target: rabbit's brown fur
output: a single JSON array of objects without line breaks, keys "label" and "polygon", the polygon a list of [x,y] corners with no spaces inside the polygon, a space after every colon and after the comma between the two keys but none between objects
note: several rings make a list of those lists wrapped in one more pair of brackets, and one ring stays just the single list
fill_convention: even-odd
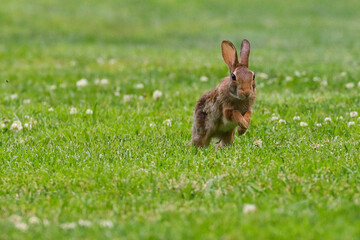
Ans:
[{"label": "rabbit's brown fur", "polygon": [[241,43],[240,63],[239,63],[236,50],[233,44],[229,41],[224,40],[222,43],[222,54],[225,62],[229,68],[230,77],[226,77],[218,84],[216,88],[202,95],[197,103],[194,114],[194,123],[192,129],[192,141],[196,147],[204,147],[209,145],[213,137],[220,139],[218,147],[232,144],[234,140],[235,129],[238,127],[238,134],[241,135],[245,133],[249,126],[252,112],[252,106],[256,97],[255,80],[255,76],[253,72],[248,69],[248,62],[250,51],[250,43],[245,39]]}]

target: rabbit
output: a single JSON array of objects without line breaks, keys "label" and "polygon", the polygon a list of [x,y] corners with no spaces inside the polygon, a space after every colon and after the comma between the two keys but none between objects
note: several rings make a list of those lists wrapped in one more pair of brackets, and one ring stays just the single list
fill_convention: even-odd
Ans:
[{"label": "rabbit", "polygon": [[210,143],[212,138],[218,138],[219,140],[216,149],[233,144],[236,127],[239,127],[237,131],[239,136],[245,133],[249,126],[252,113],[252,106],[256,98],[255,77],[255,73],[248,69],[249,56],[250,52],[250,44],[248,40],[244,39],[241,44],[240,57],[240,63],[237,56],[237,51],[235,47],[230,41],[224,40],[221,45],[223,60],[228,65],[229,71],[229,76],[222,79],[222,81],[212,90],[203,94],[196,104],[194,115],[194,122],[192,128],[192,143],[197,147],[207,147]]}]

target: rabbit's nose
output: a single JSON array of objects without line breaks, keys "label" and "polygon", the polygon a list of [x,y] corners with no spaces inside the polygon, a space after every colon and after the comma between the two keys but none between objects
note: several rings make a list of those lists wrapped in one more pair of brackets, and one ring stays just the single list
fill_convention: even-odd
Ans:
[{"label": "rabbit's nose", "polygon": [[245,93],[244,91],[244,95],[247,97],[249,97],[251,93],[251,92],[246,91]]}]

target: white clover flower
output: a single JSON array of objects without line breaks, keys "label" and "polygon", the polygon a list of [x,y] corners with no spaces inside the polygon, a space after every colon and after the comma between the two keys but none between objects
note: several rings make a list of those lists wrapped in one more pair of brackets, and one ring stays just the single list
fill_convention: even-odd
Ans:
[{"label": "white clover flower", "polygon": [[263,140],[259,139],[253,142],[254,147],[255,146],[258,147],[262,147],[262,141]]},{"label": "white clover flower", "polygon": [[86,112],[86,114],[92,115],[93,113],[94,112],[90,109],[87,109]]},{"label": "white clover flower", "polygon": [[152,128],[156,126],[156,124],[154,123],[150,123],[150,127]]},{"label": "white clover flower", "polygon": [[349,89],[354,87],[356,85],[354,83],[350,82],[351,83],[347,83],[346,82],[345,87]]},{"label": "white clover flower", "polygon": [[314,78],[313,76],[313,81],[318,82],[322,79],[321,78],[316,76]]},{"label": "white clover flower", "polygon": [[28,230],[28,225],[26,223],[22,222],[14,222],[14,226],[18,229],[22,231],[24,231]]},{"label": "white clover flower", "polygon": [[115,97],[116,96],[120,96],[120,92],[116,92],[118,91],[114,92]]},{"label": "white clover flower", "polygon": [[75,222],[71,222],[69,223],[64,223],[59,226],[63,229],[72,229],[76,228],[76,223]]},{"label": "white clover flower", "polygon": [[280,125],[282,123],[286,123],[286,120],[282,119],[279,120]]},{"label": "white clover flower", "polygon": [[305,122],[300,122],[300,126],[305,127],[309,125]]},{"label": "white clover flower", "polygon": [[136,89],[143,89],[144,87],[145,86],[141,83],[137,83],[139,84],[135,84],[134,87]]},{"label": "white clover flower", "polygon": [[351,112],[350,113],[350,117],[354,117],[358,116],[358,113],[355,111]]},{"label": "white clover flower", "polygon": [[340,75],[342,77],[344,77],[348,74],[345,72],[341,72]]},{"label": "white clover flower", "polygon": [[24,118],[26,119],[30,119],[30,116],[29,115],[25,115]]},{"label": "white clover flower", "polygon": [[29,218],[29,223],[32,224],[39,224],[40,222],[39,218],[35,216],[33,216]]},{"label": "white clover flower", "polygon": [[144,98],[141,94],[139,97],[140,102],[141,101],[145,99]]},{"label": "white clover flower", "polygon": [[100,79],[96,78],[94,81],[95,86],[96,85],[99,85],[100,83]]},{"label": "white clover flower", "polygon": [[100,220],[99,223],[100,226],[105,227],[112,228],[113,226],[113,222],[110,220]]},{"label": "white clover flower", "polygon": [[327,117],[323,120],[326,122],[331,122],[332,121],[331,117]]},{"label": "white clover flower", "polygon": [[256,77],[259,77],[261,79],[268,79],[269,78],[268,74],[262,72],[258,72],[257,74],[256,72]]},{"label": "white clover flower", "polygon": [[243,213],[246,214],[253,212],[254,212],[258,209],[257,208],[255,204],[244,204],[243,209]]},{"label": "white clover flower", "polygon": [[162,92],[158,90],[157,90],[153,92],[153,97],[156,101],[157,100],[162,96]]},{"label": "white clover flower", "polygon": [[77,109],[73,107],[70,109],[70,114],[77,114]]},{"label": "white clover flower", "polygon": [[359,116],[357,120],[360,121],[360,117]]},{"label": "white clover flower", "polygon": [[50,85],[49,88],[49,90],[53,91],[57,89],[57,86],[55,85]]},{"label": "white clover flower", "polygon": [[83,220],[81,218],[78,222],[78,223],[80,226],[89,227],[92,225],[91,221],[87,220]]},{"label": "white clover flower", "polygon": [[285,79],[286,82],[289,82],[293,80],[293,77],[291,76],[286,76]]},{"label": "white clover flower", "polygon": [[343,120],[343,116],[340,116],[339,119],[342,120]]},{"label": "white clover flower", "polygon": [[327,80],[323,80],[323,82],[322,80],[320,84],[325,87],[328,85],[328,84]]},{"label": "white clover flower", "polygon": [[208,77],[206,76],[201,76],[200,79],[201,82],[207,82],[208,81]]},{"label": "white clover flower", "polygon": [[60,86],[61,88],[65,89],[67,86],[67,84],[65,83],[61,83]]},{"label": "white clover flower", "polygon": [[10,130],[14,132],[18,132],[22,131],[23,127],[22,128],[22,123],[18,120],[16,121],[14,121],[11,126],[10,129]]},{"label": "white clover flower", "polygon": [[297,70],[294,72],[295,76],[300,77],[301,77],[301,73]]},{"label": "white clover flower", "polygon": [[10,99],[14,100],[18,98],[18,94],[14,93],[16,94],[11,94],[10,97]]},{"label": "white clover flower", "polygon": [[104,78],[100,80],[100,84],[103,85],[108,85],[109,84],[109,80],[105,78]]},{"label": "white clover flower", "polygon": [[112,65],[116,63],[116,60],[114,59],[110,59],[109,62],[110,65]]},{"label": "white clover flower", "polygon": [[53,112],[54,110],[51,106],[48,110],[49,112]]},{"label": "white clover flower", "polygon": [[81,88],[82,87],[86,87],[88,84],[88,80],[84,78],[80,79],[80,80],[76,82],[76,86]]},{"label": "white clover flower", "polygon": [[23,102],[24,104],[28,104],[31,103],[31,99],[24,99]]},{"label": "white clover flower", "polygon": [[274,121],[278,120],[280,118],[277,116],[272,116],[271,120]]},{"label": "white clover flower", "polygon": [[133,96],[131,95],[124,95],[123,98],[124,102],[130,102],[131,101]]},{"label": "white clover flower", "polygon": [[321,127],[323,125],[320,123],[316,123],[314,124],[318,127]]},{"label": "white clover flower", "polygon": [[352,122],[348,122],[348,127],[349,127],[355,124],[355,122],[351,121]]},{"label": "white clover flower", "polygon": [[32,125],[29,123],[25,123],[24,126],[25,128],[31,130],[32,129]]},{"label": "white clover flower", "polygon": [[171,119],[167,119],[162,123],[166,124],[166,125],[171,127]]},{"label": "white clover flower", "polygon": [[299,116],[295,116],[294,115],[293,120],[300,120],[300,117]]}]

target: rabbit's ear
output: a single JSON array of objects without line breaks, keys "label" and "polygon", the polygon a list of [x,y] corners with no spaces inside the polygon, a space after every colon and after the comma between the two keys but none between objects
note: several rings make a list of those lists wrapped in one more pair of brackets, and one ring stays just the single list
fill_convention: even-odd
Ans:
[{"label": "rabbit's ear", "polygon": [[244,39],[241,44],[240,56],[241,60],[240,64],[244,66],[248,67],[249,60],[250,48],[250,44],[248,40],[246,39]]},{"label": "rabbit's ear", "polygon": [[238,61],[237,52],[235,47],[230,41],[224,40],[221,45],[222,49],[222,54],[224,61],[229,67],[230,71],[233,71],[238,63]]}]

